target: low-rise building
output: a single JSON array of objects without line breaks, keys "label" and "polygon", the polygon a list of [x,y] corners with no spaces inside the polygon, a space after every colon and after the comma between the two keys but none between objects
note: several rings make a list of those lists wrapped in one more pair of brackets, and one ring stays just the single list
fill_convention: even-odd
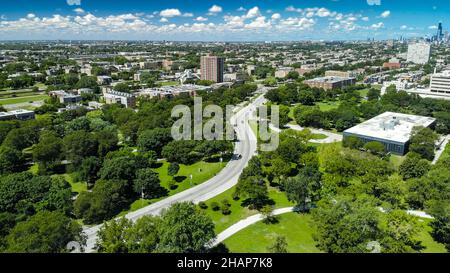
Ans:
[{"label": "low-rise building", "polygon": [[329,77],[320,77],[304,81],[305,84],[312,88],[321,88],[325,90],[330,90],[334,89],[341,88],[353,85],[357,82],[355,78],[341,77],[327,76]]},{"label": "low-rise building", "polygon": [[349,137],[356,137],[364,143],[375,141],[384,144],[386,151],[394,154],[403,155],[407,153],[411,136],[414,128],[417,127],[430,127],[434,125],[436,119],[429,117],[421,116],[390,112],[386,112],[353,127],[348,129],[343,132],[344,140]]},{"label": "low-rise building", "polygon": [[58,90],[54,91],[50,91],[48,94],[52,97],[56,97],[59,101],[60,103],[69,104],[74,104],[78,103],[82,101],[82,99],[81,95],[77,95],[69,93],[63,90]]},{"label": "low-rise building", "polygon": [[290,72],[294,70],[292,67],[282,67],[275,71],[275,77],[278,78],[285,78],[289,73]]},{"label": "low-rise building", "polygon": [[341,71],[333,70],[329,70],[325,72],[325,77],[334,77],[349,78],[353,78],[357,76],[355,72],[351,71]]},{"label": "low-rise building", "polygon": [[12,119],[25,120],[33,119],[35,118],[35,114],[34,111],[27,110],[21,109],[16,109],[18,110],[14,110],[7,112],[0,112],[0,120],[14,120]]},{"label": "low-rise building", "polygon": [[112,78],[109,76],[97,76],[97,83],[100,85],[108,85],[112,83]]},{"label": "low-rise building", "polygon": [[110,89],[106,89],[103,93],[103,96],[106,104],[121,104],[125,106],[127,108],[132,108],[136,106],[136,97],[134,94],[115,91]]}]

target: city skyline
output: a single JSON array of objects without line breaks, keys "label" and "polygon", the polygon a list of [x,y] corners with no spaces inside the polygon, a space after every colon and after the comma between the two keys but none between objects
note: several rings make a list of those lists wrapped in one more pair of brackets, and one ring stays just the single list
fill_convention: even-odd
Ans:
[{"label": "city skyline", "polygon": [[437,31],[438,23],[442,22],[444,31],[448,30],[448,24],[444,15],[450,11],[450,3],[436,0],[427,1],[359,0],[306,0],[301,2],[292,0],[278,1],[216,1],[202,0],[193,5],[177,0],[161,3],[151,1],[129,0],[126,5],[121,1],[60,0],[56,1],[43,0],[37,1],[28,1],[20,0],[14,3],[4,2],[0,14],[0,40],[123,40],[161,40],[184,41],[267,41],[328,40],[361,40],[372,38],[379,40],[403,37],[432,37]]}]

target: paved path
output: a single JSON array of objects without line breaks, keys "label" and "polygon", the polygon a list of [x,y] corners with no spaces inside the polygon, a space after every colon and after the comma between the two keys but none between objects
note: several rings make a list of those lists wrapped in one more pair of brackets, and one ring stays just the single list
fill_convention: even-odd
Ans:
[{"label": "paved path", "polygon": [[[256,107],[262,105],[265,100],[262,94],[251,103],[235,114],[231,119],[232,124],[236,124],[235,129],[238,141],[235,144],[234,155],[240,154],[241,158],[234,156],[228,163],[225,168],[214,177],[207,181],[199,185],[169,197],[133,212],[128,213],[125,217],[134,221],[146,215],[157,215],[164,209],[169,207],[175,203],[189,201],[196,203],[207,200],[218,195],[231,188],[237,183],[242,170],[246,167],[248,162],[256,152],[257,148],[257,142],[256,137],[248,124],[248,120],[251,113]],[[83,230],[87,237],[87,244],[85,250],[87,252],[94,252],[95,245],[98,231],[102,225],[97,225]]]},{"label": "paved path", "polygon": [[[231,236],[243,229],[253,224],[263,220],[264,218],[265,217],[261,214],[256,214],[240,221],[234,224],[219,234],[218,235],[216,239],[212,244],[213,246],[218,244],[222,242]],[[293,207],[285,207],[287,208],[283,208],[277,209],[273,211],[273,215],[278,215],[293,212]]]},{"label": "paved path", "polygon": [[432,164],[436,164],[439,159],[441,156],[447,145],[450,140],[450,135],[448,135],[444,137],[444,140],[440,146],[439,150],[437,150],[435,154],[435,158],[433,159]]}]

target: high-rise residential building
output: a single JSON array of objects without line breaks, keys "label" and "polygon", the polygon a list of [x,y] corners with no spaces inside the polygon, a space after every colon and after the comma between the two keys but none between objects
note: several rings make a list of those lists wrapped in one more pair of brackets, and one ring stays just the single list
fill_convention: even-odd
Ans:
[{"label": "high-rise residential building", "polygon": [[407,61],[407,62],[411,62],[415,64],[425,64],[429,62],[431,51],[431,46],[429,43],[421,42],[419,43],[411,44],[408,46]]},{"label": "high-rise residential building", "polygon": [[450,70],[446,70],[448,71],[444,71],[441,73],[436,73],[431,76],[430,87],[430,91],[434,93],[438,93],[445,94],[449,96],[450,96]]},{"label": "high-rise residential building", "polygon": [[202,56],[201,59],[201,79],[203,80],[207,80],[219,83],[223,82],[224,66],[224,58],[215,56],[207,55],[209,56]]}]

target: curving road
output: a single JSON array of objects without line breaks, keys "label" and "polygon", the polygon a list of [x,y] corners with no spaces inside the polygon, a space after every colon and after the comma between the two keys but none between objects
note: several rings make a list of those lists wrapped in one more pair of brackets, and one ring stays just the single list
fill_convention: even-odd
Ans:
[{"label": "curving road", "polygon": [[[257,142],[256,137],[248,124],[249,117],[257,107],[262,105],[265,101],[263,95],[261,95],[235,114],[231,119],[231,124],[236,124],[235,130],[238,141],[235,144],[234,154],[243,156],[239,159],[235,156],[228,163],[222,171],[214,177],[207,181],[201,184],[143,208],[130,213],[124,217],[134,221],[146,215],[157,215],[164,209],[169,207],[175,203],[189,201],[196,203],[207,200],[231,188],[237,183],[239,176],[251,158],[256,153],[257,147]],[[85,252],[94,252],[95,244],[97,237],[97,233],[101,226],[99,225],[88,228],[84,228],[84,232],[87,236],[87,243],[85,248]]]}]

